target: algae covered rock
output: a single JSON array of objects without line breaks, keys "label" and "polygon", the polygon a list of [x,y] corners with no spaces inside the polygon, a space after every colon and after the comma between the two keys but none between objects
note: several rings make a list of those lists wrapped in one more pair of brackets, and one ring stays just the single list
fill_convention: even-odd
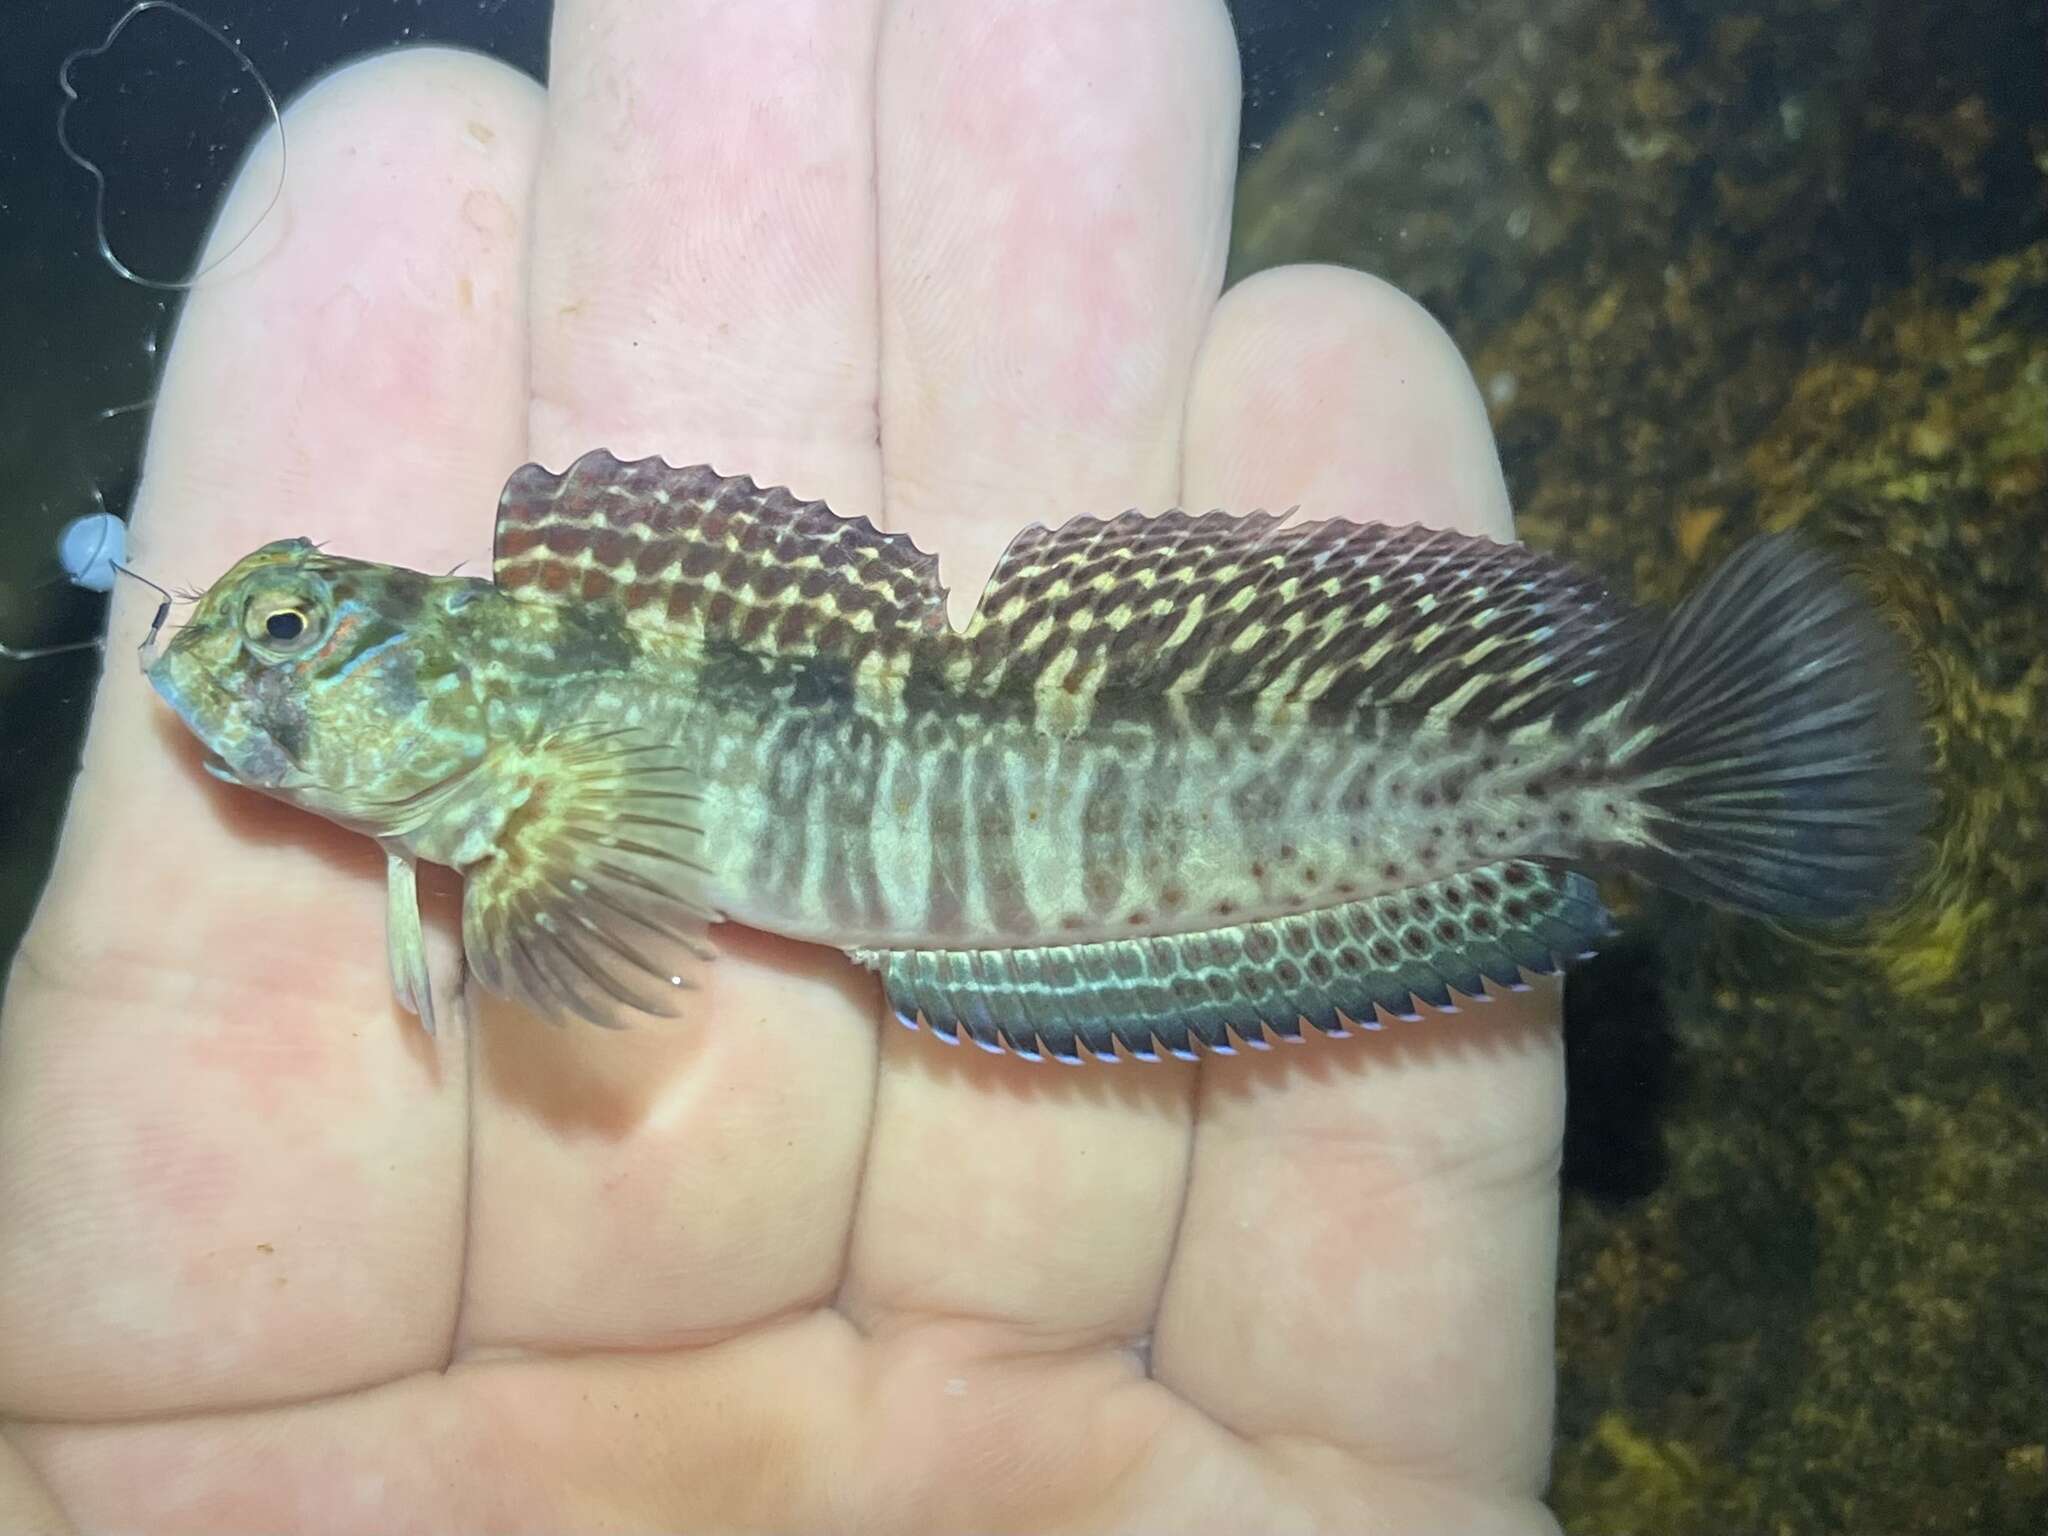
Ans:
[{"label": "algae covered rock", "polygon": [[1552,1503],[1569,1531],[1593,1533],[2048,1530],[2048,930],[2048,335],[2048,21],[2039,7],[1669,0],[1454,0],[1396,5],[1245,174],[1237,270],[1311,257],[1359,264],[1418,294],[1461,342],[1490,401],[1523,536],[1591,563],[1646,600],[1670,600],[1750,533],[1793,526],[1847,558],[1913,646],[1941,803],[1930,873],[1903,909],[1854,933],[1799,937],[1661,902],[1624,947],[1575,975],[1566,999],[1573,1096],[1560,1283],[1560,1420]]}]

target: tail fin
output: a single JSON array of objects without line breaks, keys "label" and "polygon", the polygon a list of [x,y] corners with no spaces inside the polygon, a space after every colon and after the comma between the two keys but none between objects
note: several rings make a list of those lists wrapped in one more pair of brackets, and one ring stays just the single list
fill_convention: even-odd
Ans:
[{"label": "tail fin", "polygon": [[1929,810],[1921,722],[1902,644],[1828,559],[1790,537],[1773,534],[1747,543],[1679,606],[1645,655],[1630,684],[1623,736],[1636,741],[1623,765],[1647,812],[1646,841],[1627,850],[1623,862],[1665,888],[1751,913],[1801,919],[1840,918],[1881,906],[1897,892],[1914,864]]}]

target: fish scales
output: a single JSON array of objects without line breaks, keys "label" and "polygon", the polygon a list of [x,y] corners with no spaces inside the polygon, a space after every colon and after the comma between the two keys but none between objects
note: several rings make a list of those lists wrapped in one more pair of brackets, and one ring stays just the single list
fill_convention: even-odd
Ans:
[{"label": "fish scales", "polygon": [[[661,728],[680,739],[721,744],[702,759],[711,866],[740,872],[717,904],[732,917],[802,937],[888,945],[923,938],[1017,942],[1054,934],[1069,938],[1179,931],[1200,920],[1272,915],[1386,889],[1530,846],[1536,801],[1515,797],[1508,769],[1485,777],[1469,766],[1462,801],[1437,794],[1455,758],[1378,750],[1372,774],[1356,763],[1356,739],[1326,728],[1244,737],[1119,728],[1050,741],[1027,720],[930,717],[916,733],[889,733],[850,708],[792,715],[764,731],[759,712],[697,709]],[[601,691],[586,707],[597,715],[641,722],[655,718],[632,691]],[[1416,800],[1435,802],[1436,815],[1414,815]]]},{"label": "fish scales", "polygon": [[279,542],[232,568],[150,670],[151,681],[209,747],[213,771],[379,837],[391,864],[391,965],[400,999],[431,1010],[411,907],[413,861],[447,862],[466,874],[465,945],[479,980],[544,1010],[599,1019],[672,1008],[708,924],[726,918],[844,949],[877,970],[899,1017],[987,1048],[1067,1058],[1254,1046],[1514,986],[1586,948],[1608,922],[1583,867],[1612,863],[1742,910],[1827,919],[1883,900],[1910,865],[1924,800],[1913,698],[1890,636],[1816,553],[1782,539],[1749,545],[1663,624],[1617,602],[1592,576],[1525,548],[1419,527],[1175,512],[1075,520],[1017,535],[964,630],[949,626],[935,561],[907,539],[750,480],[593,453],[560,474],[522,467],[501,498],[491,581],[436,579]]},{"label": "fish scales", "polygon": [[[1082,823],[1102,779],[1140,778],[1157,800],[1177,785],[1232,784],[1272,766],[1218,734],[1225,712],[1253,716],[1285,731],[1304,698],[1329,705],[1295,729],[1320,735],[1428,669],[1398,664],[1467,627],[1496,647],[1516,637],[1496,589],[1534,568],[1525,552],[1491,545],[1494,567],[1455,564],[1460,540],[1422,530],[1323,525],[1284,529],[1277,517],[1085,520],[1020,536],[965,635],[947,630],[933,563],[908,543],[750,482],[643,464],[579,467],[561,478],[524,470],[508,488],[496,555],[501,585],[597,599],[620,590],[630,625],[708,646],[812,664],[820,652],[859,666],[877,649],[894,655],[902,689],[858,691],[858,710],[896,720],[912,705],[928,724],[922,760],[936,778],[920,824],[889,826],[886,806],[865,840],[810,835],[838,802],[866,818],[880,797],[855,757],[858,732],[777,751],[772,817],[734,803],[725,823],[764,826],[754,879],[719,904],[735,916],[817,937],[898,941],[1174,930],[1196,912],[1274,914],[1331,895],[1324,883],[1375,890],[1475,850],[1452,826],[1388,819],[1402,788],[1397,774],[1352,814],[1377,828],[1338,830],[1311,805],[1256,822],[1262,840],[1212,808],[1179,807],[1092,837]],[[930,903],[884,912],[821,899],[828,853],[842,883],[877,884],[882,829],[895,850],[926,838]],[[1587,667],[1598,662],[1609,617],[1595,583],[1551,570],[1558,602],[1601,617],[1568,633]],[[1161,770],[1141,747],[1162,735],[1194,737],[1195,763]],[[1341,619],[1364,606],[1366,633],[1387,630],[1384,645],[1347,643]],[[620,502],[650,507],[644,526],[622,531],[605,511]],[[1361,850],[1379,854],[1373,869],[1339,882],[1329,872]],[[881,604],[897,619],[867,630],[834,627]],[[807,805],[811,782],[859,787]],[[1422,594],[1399,610],[1381,598],[1389,588]],[[1048,743],[1071,738],[1080,746],[1055,764]],[[759,729],[750,697],[734,729]],[[595,571],[619,574],[602,590],[586,579]],[[1196,644],[1211,613],[1225,627]],[[1419,712],[1436,702],[1425,690],[1407,702]],[[736,803],[760,787],[725,786]]]}]

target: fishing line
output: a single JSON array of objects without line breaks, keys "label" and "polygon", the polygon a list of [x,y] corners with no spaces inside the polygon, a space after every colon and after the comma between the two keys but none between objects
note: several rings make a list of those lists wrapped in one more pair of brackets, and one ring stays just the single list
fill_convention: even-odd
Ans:
[{"label": "fishing line", "polygon": [[[92,178],[94,238],[100,257],[118,276],[141,287],[168,292],[189,291],[243,247],[279,203],[285,183],[288,151],[281,108],[268,82],[244,49],[222,30],[174,0],[136,0],[116,19],[99,44],[74,50],[59,63],[58,84],[64,99],[57,112],[56,138],[64,154]],[[113,249],[106,223],[107,177],[99,165],[78,149],[70,134],[69,112],[81,99],[72,75],[78,63],[110,53],[129,24],[149,11],[164,11],[192,26],[224,48],[259,90],[278,139],[277,171],[269,195],[249,227],[225,249],[184,280],[155,278],[136,271]],[[126,565],[126,525],[102,506],[99,512],[72,519],[59,532],[56,553],[65,580],[82,589],[102,593],[110,592],[117,574],[124,575],[156,592],[160,599],[140,651],[146,665],[175,599],[173,593]],[[104,636],[49,646],[15,647],[0,641],[0,661],[28,661],[104,647]],[[95,417],[102,421],[150,408],[155,396],[101,409]],[[156,349],[153,335],[145,347],[153,357]]]},{"label": "fishing line", "polygon": [[[58,83],[66,101],[58,109],[56,136],[65,154],[91,176],[94,186],[94,233],[100,256],[118,275],[137,285],[161,291],[189,290],[238,251],[267,219],[281,197],[285,181],[287,151],[281,109],[266,79],[243,49],[218,28],[173,0],[137,0],[114,23],[99,46],[76,49],[59,64]],[[71,79],[74,66],[81,60],[106,55],[132,20],[151,10],[167,10],[215,40],[228,51],[261,92],[277,134],[279,151],[276,178],[267,201],[248,229],[227,248],[185,280],[151,278],[133,270],[113,251],[105,225],[107,179],[98,165],[75,148],[66,125],[69,111],[80,99]]]},{"label": "fishing line", "polygon": [[[83,589],[103,593],[111,589],[116,574],[124,575],[155,591],[161,597],[146,637],[138,650],[146,666],[175,598],[171,592],[126,565],[126,525],[111,513],[103,511],[75,518],[61,530],[57,546],[58,558],[70,583]],[[18,648],[0,642],[0,660],[26,661],[104,647],[104,636],[42,647]]]},{"label": "fishing line", "polygon": [[115,569],[157,592],[160,598],[146,636],[138,647],[138,657],[145,670],[153,659],[155,645],[174,601],[173,593],[124,565],[116,565]]}]

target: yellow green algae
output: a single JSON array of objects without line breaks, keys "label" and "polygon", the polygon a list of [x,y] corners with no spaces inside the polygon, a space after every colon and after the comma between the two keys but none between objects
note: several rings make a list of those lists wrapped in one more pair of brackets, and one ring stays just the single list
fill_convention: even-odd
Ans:
[{"label": "yellow green algae", "polygon": [[2041,7],[1680,0],[1420,0],[1395,5],[1246,170],[1236,269],[1323,258],[1367,266],[1421,297],[1457,337],[1489,399],[1524,537],[1590,562],[1645,599],[1669,601],[1753,531],[1795,526],[1851,561],[1914,648],[1942,805],[1930,873],[1902,911],[1848,934],[1797,937],[1624,891],[1651,908],[1628,942],[1574,976],[1567,999],[1573,1100],[1560,1272],[1560,1412],[1552,1504],[1568,1531],[1585,1533],[2028,1532],[2048,1523],[2048,875],[2048,274],[2048,22]]}]

